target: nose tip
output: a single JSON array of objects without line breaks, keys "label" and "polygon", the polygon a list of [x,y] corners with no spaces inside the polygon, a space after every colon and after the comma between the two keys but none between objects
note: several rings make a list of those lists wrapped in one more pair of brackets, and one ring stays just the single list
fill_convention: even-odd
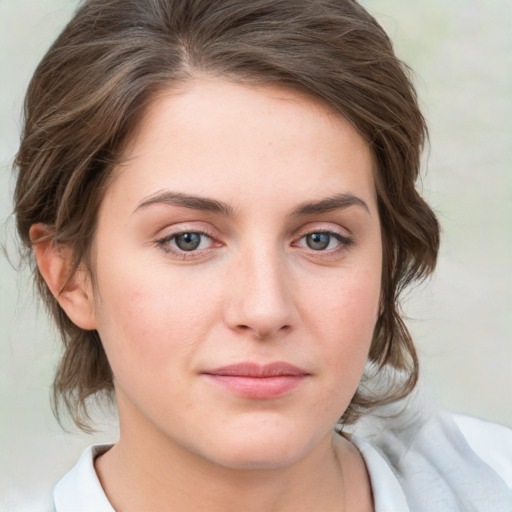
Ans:
[{"label": "nose tip", "polygon": [[237,283],[231,287],[229,304],[226,309],[226,322],[229,328],[241,334],[251,335],[258,340],[264,340],[292,330],[296,320],[296,311],[287,275],[278,259],[261,256],[244,262],[233,277],[232,283]]}]

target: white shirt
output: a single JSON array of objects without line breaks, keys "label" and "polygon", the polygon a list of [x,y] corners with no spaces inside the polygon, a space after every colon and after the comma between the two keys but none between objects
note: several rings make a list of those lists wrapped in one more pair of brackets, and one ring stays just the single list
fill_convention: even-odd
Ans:
[{"label": "white shirt", "polygon": [[[512,512],[512,431],[502,426],[463,416],[451,416],[444,414],[435,414],[426,421],[407,424],[384,420],[368,434],[368,425],[358,429],[366,434],[362,438],[356,426],[350,438],[360,451],[366,463],[371,482],[375,505],[375,512]],[[94,458],[107,449],[108,445],[89,446],[77,463],[57,484],[53,492],[54,512],[115,512],[104,492],[94,469]]]}]

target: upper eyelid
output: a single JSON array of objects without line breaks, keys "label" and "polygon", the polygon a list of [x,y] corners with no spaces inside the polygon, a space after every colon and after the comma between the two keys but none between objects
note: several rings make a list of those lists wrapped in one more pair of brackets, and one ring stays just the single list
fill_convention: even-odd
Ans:
[{"label": "upper eyelid", "polygon": [[302,232],[302,236],[303,236],[314,233],[324,233],[341,234],[342,229],[340,228],[339,230],[335,228],[310,228],[312,229],[307,229],[298,233],[301,234]]},{"label": "upper eyelid", "polygon": [[[191,222],[179,222],[175,224],[165,226],[161,229],[159,229],[159,233],[163,233],[161,236],[157,234],[156,237],[161,238],[169,238],[180,235],[186,233],[200,233],[210,237],[214,238],[218,235],[219,231],[213,227],[208,223],[201,222],[200,225],[195,221]],[[190,224],[197,224],[194,226]]]},{"label": "upper eyelid", "polygon": [[306,227],[302,226],[302,227],[294,231],[293,236],[296,240],[300,238],[309,234],[316,233],[329,233],[336,234],[345,238],[352,238],[352,232],[348,229],[339,225],[331,223],[325,224],[327,223],[310,223]]}]

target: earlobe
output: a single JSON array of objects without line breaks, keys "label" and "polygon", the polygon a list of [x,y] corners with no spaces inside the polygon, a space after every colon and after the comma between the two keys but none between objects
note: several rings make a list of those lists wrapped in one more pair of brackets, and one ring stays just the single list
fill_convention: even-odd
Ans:
[{"label": "earlobe", "polygon": [[55,242],[50,229],[47,225],[40,223],[31,226],[29,233],[33,246],[34,254],[38,268],[49,289],[72,322],[82,329],[89,330],[96,329],[96,318],[94,312],[94,305],[91,282],[88,273],[80,269],[70,276],[72,265],[71,248]]}]

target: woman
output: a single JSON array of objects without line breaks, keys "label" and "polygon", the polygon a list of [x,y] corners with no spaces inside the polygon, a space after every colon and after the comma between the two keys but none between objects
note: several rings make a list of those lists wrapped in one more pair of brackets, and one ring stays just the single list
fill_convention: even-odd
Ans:
[{"label": "woman", "polygon": [[27,93],[25,130],[17,159],[16,213],[20,238],[35,256],[37,284],[63,336],[65,350],[55,381],[55,398],[66,406],[79,426],[87,426],[86,399],[99,393],[114,394],[120,418],[120,440],[114,446],[92,447],[54,489],[54,510],[353,510],[509,510],[512,502],[498,445],[510,438],[508,431],[471,422],[460,430],[450,418],[424,411],[417,399],[399,403],[400,413],[379,422],[368,412],[413,395],[419,366],[414,346],[398,312],[398,295],[405,285],[430,274],[435,265],[439,241],[438,221],[414,188],[426,129],[413,89],[384,32],[360,6],[350,1],[125,1],[86,1],[40,64]]}]

